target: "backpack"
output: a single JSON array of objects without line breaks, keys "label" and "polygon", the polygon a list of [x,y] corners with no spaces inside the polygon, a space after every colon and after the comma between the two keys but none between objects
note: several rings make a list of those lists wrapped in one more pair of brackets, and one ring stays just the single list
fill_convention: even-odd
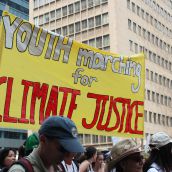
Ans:
[{"label": "backpack", "polygon": [[34,172],[34,170],[32,166],[32,165],[29,160],[23,157],[23,158],[20,159],[12,164],[12,166],[16,164],[18,164],[22,166],[25,170],[25,172]]}]

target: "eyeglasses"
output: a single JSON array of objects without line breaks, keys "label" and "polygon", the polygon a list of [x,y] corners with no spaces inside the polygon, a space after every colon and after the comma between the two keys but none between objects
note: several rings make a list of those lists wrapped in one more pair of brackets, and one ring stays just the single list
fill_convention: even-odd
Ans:
[{"label": "eyeglasses", "polygon": [[130,159],[136,162],[140,162],[143,161],[144,157],[142,155],[138,155],[136,156],[129,156],[128,159]]}]

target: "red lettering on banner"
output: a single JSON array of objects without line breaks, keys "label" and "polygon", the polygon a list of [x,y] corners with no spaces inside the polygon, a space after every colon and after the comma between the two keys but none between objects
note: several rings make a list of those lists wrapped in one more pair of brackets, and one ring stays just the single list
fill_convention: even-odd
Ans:
[{"label": "red lettering on banner", "polygon": [[92,98],[96,99],[96,106],[95,110],[94,117],[91,123],[89,125],[86,121],[86,118],[84,118],[82,119],[82,123],[83,127],[88,128],[86,129],[90,129],[94,127],[98,119],[100,109],[101,105],[101,103],[104,99],[105,102],[107,98],[106,94],[105,96],[103,95],[96,94],[92,93],[88,93],[87,96],[88,98]]},{"label": "red lettering on banner", "polygon": [[62,103],[59,114],[61,116],[65,115],[64,114],[65,109],[68,95],[68,93],[72,93],[72,89],[63,87],[60,87],[59,90],[61,92],[63,92],[63,98]]},{"label": "red lettering on banner", "polygon": [[17,123],[17,118],[13,117],[10,117],[9,113],[11,100],[12,88],[13,82],[13,78],[9,77],[7,81],[7,85],[6,96],[5,103],[4,114],[3,121],[6,122]]},{"label": "red lettering on banner", "polygon": [[[142,106],[145,104],[141,101],[135,101],[131,103],[131,99],[121,98],[122,97],[114,98],[111,95],[110,97],[109,108],[107,117],[104,119],[105,117],[105,107],[107,103],[108,100],[109,102],[109,96],[105,95],[93,94],[94,93],[88,93],[86,97],[96,99],[96,103],[95,112],[91,123],[89,124],[87,123],[86,118],[83,118],[82,121],[83,128],[90,129],[96,126],[97,129],[102,131],[103,130],[109,132],[117,130],[116,131],[122,133],[120,132],[135,134],[143,134],[143,131],[139,131],[138,128],[138,119],[139,117],[143,117],[143,114],[138,112],[138,106]],[[112,113],[113,110],[115,115],[115,120],[113,124],[113,126],[109,127]],[[120,105],[122,110],[121,113],[121,115],[117,107]],[[131,121],[133,117],[135,119],[134,122],[135,122],[133,127]],[[104,125],[103,123],[103,119],[106,121]],[[134,110],[135,108],[135,112],[134,114]],[[102,103],[102,107],[101,105]]]},{"label": "red lettering on banner", "polygon": [[29,123],[29,119],[26,119],[26,111],[27,99],[29,88],[29,87],[33,86],[33,83],[30,81],[22,80],[22,85],[24,85],[24,88],[22,101],[21,116],[20,120],[19,118],[18,121],[20,123],[27,123],[25,124]]},{"label": "red lettering on banner", "polygon": [[45,118],[47,118],[51,115],[49,114],[56,115],[57,115],[57,106],[58,100],[57,102],[58,98],[58,87],[57,86],[53,86],[51,90],[49,98],[48,103],[45,114]]},{"label": "red lettering on banner", "polygon": [[43,83],[41,87],[41,84],[37,82],[35,82],[33,86],[32,98],[31,99],[30,115],[30,123],[34,124],[35,122],[34,118],[35,114],[35,111],[36,99],[41,99],[40,105],[39,116],[39,121],[41,124],[44,120],[44,113],[45,105],[47,97],[48,89],[49,88],[48,84]]},{"label": "red lettering on banner", "polygon": [[[0,85],[1,85],[7,82],[7,77],[0,77]],[[0,115],[0,123],[2,120],[2,115]]]},{"label": "red lettering on banner", "polygon": [[68,113],[67,116],[67,117],[71,119],[72,117],[73,111],[77,108],[77,104],[74,102],[76,102],[76,98],[79,94],[80,96],[80,90],[73,90],[72,93],[71,100]]}]

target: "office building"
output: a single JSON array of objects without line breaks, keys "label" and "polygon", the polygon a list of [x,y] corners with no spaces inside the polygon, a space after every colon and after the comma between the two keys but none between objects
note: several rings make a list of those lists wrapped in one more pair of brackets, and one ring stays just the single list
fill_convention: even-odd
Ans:
[{"label": "office building", "polygon": [[[145,111],[144,115],[145,123],[145,141],[147,136],[159,131],[165,131],[172,137],[172,58],[172,0],[160,0],[162,1],[154,0],[69,0],[33,0],[35,1],[30,1],[29,20],[39,26],[63,35],[73,38],[80,42],[85,43],[97,48],[125,55],[131,55],[135,53],[144,52],[146,57],[146,68],[145,70],[146,74],[145,97]],[[102,141],[99,136],[81,135],[80,136],[83,143],[105,143],[110,143],[110,138],[102,137]]]},{"label": "office building", "polygon": [[[0,148],[5,147],[17,148],[23,144],[27,137],[27,131],[25,130],[18,130],[14,129],[0,128]],[[6,10],[15,15],[22,18],[22,19],[29,20],[29,0],[0,0],[0,20],[2,15],[3,10]]]}]

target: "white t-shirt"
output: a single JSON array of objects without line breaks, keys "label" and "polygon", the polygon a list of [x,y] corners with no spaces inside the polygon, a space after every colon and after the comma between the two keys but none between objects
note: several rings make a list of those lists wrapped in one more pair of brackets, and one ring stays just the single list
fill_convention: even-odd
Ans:
[{"label": "white t-shirt", "polygon": [[63,161],[62,162],[63,166],[66,172],[78,172],[78,169],[75,163],[74,164],[73,160],[71,165],[67,164]]},{"label": "white t-shirt", "polygon": [[[161,168],[158,164],[154,163],[152,163],[149,170],[146,172],[166,172],[166,170]],[[171,170],[170,172],[172,172]]]}]

